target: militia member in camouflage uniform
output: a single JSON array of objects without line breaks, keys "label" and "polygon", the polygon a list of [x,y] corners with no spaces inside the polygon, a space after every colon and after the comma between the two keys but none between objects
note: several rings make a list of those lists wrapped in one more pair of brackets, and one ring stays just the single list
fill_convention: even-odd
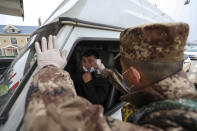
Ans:
[{"label": "militia member in camouflage uniform", "polygon": [[[63,58],[59,53],[56,46],[57,45],[56,38],[49,37],[48,44],[48,50],[46,39],[42,39],[42,51],[40,50],[38,42],[36,44],[36,48],[38,55],[38,65],[40,68],[39,72],[35,75],[27,97],[27,105],[25,119],[25,129],[33,131],[38,130],[57,131],[61,130],[70,131],[85,130],[83,131],[96,130],[109,131],[113,130],[118,131],[125,131],[134,130],[138,131],[153,130],[166,130],[170,131],[189,130],[197,130],[197,104],[196,100],[197,96],[197,92],[193,84],[189,82],[185,74],[182,70],[183,56],[184,48],[190,27],[184,23],[174,23],[170,24],[156,24],[131,28],[128,29],[121,33],[120,38],[121,43],[120,48],[121,64],[124,78],[128,87],[126,88],[116,86],[124,95],[120,98],[122,100],[133,103],[138,106],[139,109],[127,119],[131,123],[121,122],[121,121],[106,117],[103,114],[103,107],[92,104],[85,99],[77,96],[70,76],[67,72],[62,70],[66,63]],[[117,85],[121,83],[121,76],[110,70],[104,69],[102,74]],[[50,59],[45,62],[44,58],[46,58],[50,53],[60,55],[55,59],[59,58],[61,62],[57,63],[54,59]]]}]

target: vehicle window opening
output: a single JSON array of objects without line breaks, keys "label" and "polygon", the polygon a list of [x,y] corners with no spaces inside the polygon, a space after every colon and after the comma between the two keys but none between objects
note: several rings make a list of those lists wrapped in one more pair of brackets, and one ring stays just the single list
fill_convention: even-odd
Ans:
[{"label": "vehicle window opening", "polygon": [[[82,67],[82,56],[84,52],[90,49],[92,49],[99,53],[100,58],[105,66],[107,68],[111,69],[116,70],[121,73],[121,69],[119,59],[114,60],[114,58],[119,51],[119,45],[120,45],[119,41],[99,41],[87,40],[83,40],[85,41],[80,41],[74,48],[70,58],[69,57],[68,63],[65,69],[66,70],[69,72],[74,83],[76,84],[76,79],[78,79],[79,78],[75,76],[79,74],[80,74]],[[119,96],[120,98],[120,92],[117,90],[111,85],[109,93],[107,95],[107,99],[105,102],[104,107],[104,111],[107,112],[111,110],[113,108],[118,104],[120,103]],[[76,90],[78,93],[77,89]],[[76,85],[75,86],[76,88]]]}]

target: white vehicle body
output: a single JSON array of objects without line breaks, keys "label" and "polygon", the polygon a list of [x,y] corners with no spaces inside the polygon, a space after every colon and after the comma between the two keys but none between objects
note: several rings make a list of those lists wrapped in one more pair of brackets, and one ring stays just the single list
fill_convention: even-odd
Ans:
[{"label": "white vehicle body", "polygon": [[[9,99],[8,103],[3,108],[0,112],[1,116],[9,115],[9,116],[5,123],[1,125],[0,129],[5,131],[10,130],[17,130],[15,129],[23,130],[23,123],[22,119],[24,114],[24,110],[25,102],[26,95],[31,83],[33,74],[37,71],[37,66],[35,62],[35,53],[33,49],[35,40],[39,40],[42,36],[46,36],[51,32],[52,33],[57,32],[54,34],[58,36],[60,50],[66,49],[68,53],[67,57],[68,61],[72,54],[75,47],[82,41],[91,41],[96,42],[100,41],[111,42],[119,42],[119,38],[120,32],[124,30],[125,28],[137,26],[143,24],[147,24],[159,22],[172,22],[173,20],[168,16],[156,7],[145,0],[138,0],[140,1],[132,0],[90,0],[65,0],[52,14],[44,24],[35,32],[33,34],[30,41],[27,46],[27,49],[13,62],[8,70],[3,76],[9,77],[7,76],[17,74],[13,79],[9,80],[12,84],[9,85],[9,89],[15,83],[19,81],[20,83],[15,87],[15,91]],[[121,119],[120,107],[123,105],[120,105],[117,111],[109,114],[116,118]]]},{"label": "white vehicle body", "polygon": [[188,55],[190,59],[197,59],[197,48],[191,48],[193,49],[189,49],[184,52],[184,53]]},{"label": "white vehicle body", "polygon": [[173,21],[170,17],[150,3],[146,0],[142,0],[138,1],[134,0],[121,0],[123,1],[115,0],[109,0],[105,1],[101,0],[100,1],[90,0],[65,0],[47,20],[44,24],[44,25],[58,20],[60,16],[61,17],[69,17],[79,19],[81,20],[103,24],[125,28],[131,27],[139,25],[157,22],[171,22]]},{"label": "white vehicle body", "polygon": [[184,55],[185,59],[183,65],[183,69],[185,72],[189,72],[191,64],[191,59],[186,55]]}]

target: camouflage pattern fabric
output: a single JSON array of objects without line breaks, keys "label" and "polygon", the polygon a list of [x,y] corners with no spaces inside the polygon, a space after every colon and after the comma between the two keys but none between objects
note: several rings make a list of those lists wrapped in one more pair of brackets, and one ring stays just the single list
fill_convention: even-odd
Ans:
[{"label": "camouflage pattern fabric", "polygon": [[[162,77],[157,82],[153,82],[142,87],[124,87],[122,84],[122,76],[116,72],[106,69],[102,73],[103,77],[105,77],[123,94],[121,100],[133,103],[139,109],[127,119],[130,123],[124,122],[103,116],[103,107],[99,105],[94,105],[84,98],[77,96],[73,83],[68,72],[64,71],[53,66],[48,66],[43,68],[34,76],[32,84],[27,97],[26,111],[24,120],[25,130],[30,131],[44,130],[51,131],[60,131],[58,130],[72,131],[128,131],[132,130],[137,131],[153,130],[158,131],[162,130],[171,131],[197,130],[197,116],[196,105],[197,92],[193,84],[189,82],[185,73],[178,68],[172,71],[172,75],[168,73],[167,77]],[[170,23],[168,24],[155,24],[127,29],[121,33],[120,40],[120,56],[130,58],[134,62],[138,61],[149,62],[175,62],[183,60],[183,56],[184,48],[187,38],[189,32],[189,28],[188,24],[182,23]],[[140,75],[151,77],[150,73],[145,74],[144,70],[139,70]],[[168,71],[170,67],[163,69]],[[137,62],[135,68],[138,69]],[[145,81],[139,81],[143,83]]]},{"label": "camouflage pattern fabric", "polygon": [[127,121],[140,125],[149,124],[149,125],[153,125],[157,127],[161,128],[165,130],[196,130],[197,128],[197,100],[187,99],[178,99],[176,100],[166,100],[155,102],[141,108],[128,118]]},{"label": "camouflage pattern fabric", "polygon": [[[97,130],[98,131],[128,131],[132,130],[136,131],[155,130],[190,130],[197,129],[196,127],[197,119],[196,115],[197,115],[194,103],[195,101],[188,99],[181,99],[174,101],[176,102],[166,100],[165,103],[161,102],[161,104],[155,103],[151,105],[140,108],[137,112],[132,115],[133,117],[128,119],[133,123],[120,122],[121,121],[106,117],[103,114],[103,107],[99,105],[93,105],[87,100],[81,97],[77,96],[75,91],[74,86],[69,74],[67,72],[57,68],[53,66],[47,66],[39,71],[34,77],[27,99],[27,105],[24,122],[25,126],[25,130],[30,131],[48,130],[46,131],[55,130],[75,131],[78,130],[85,131],[89,130],[93,131]],[[170,102],[172,106],[168,106]]]},{"label": "camouflage pattern fabric", "polygon": [[[186,98],[190,99],[197,98],[197,92],[194,86],[188,79],[186,75],[183,71],[180,71],[172,76],[167,78],[152,85],[147,87],[137,89],[133,91],[134,90],[130,90],[130,93],[127,94],[121,97],[121,100],[133,103],[135,105],[138,107],[142,107],[144,105],[157,101],[169,99],[173,100],[174,99],[182,98]],[[147,99],[144,99],[145,98]]]},{"label": "camouflage pattern fabric", "polygon": [[197,130],[197,92],[193,84],[189,81],[188,80],[183,71],[180,71],[180,72],[157,83],[156,83],[150,87],[147,87],[139,90],[135,92],[132,92],[126,95],[121,98],[123,100],[129,101],[133,103],[137,106],[138,106],[138,110],[127,118],[127,122],[135,123],[136,124],[145,126],[146,125],[153,127],[152,126],[162,129],[167,130]]},{"label": "camouflage pattern fabric", "polygon": [[127,121],[150,128],[155,128],[167,130],[197,130],[196,124],[197,120],[196,115],[196,104],[197,92],[194,86],[187,78],[186,74],[181,70],[184,53],[184,48],[189,32],[189,25],[185,23],[169,23],[165,24],[154,24],[141,26],[127,29],[121,33],[120,38],[121,45],[120,46],[120,54],[122,62],[128,67],[131,66],[135,67],[139,72],[142,77],[139,83],[143,83],[143,87],[141,86],[136,87],[129,89],[129,93],[121,97],[121,100],[133,103],[139,109],[127,119]]},{"label": "camouflage pattern fabric", "polygon": [[124,87],[122,83],[123,79],[123,76],[117,72],[117,71],[105,68],[101,73],[102,77],[107,78],[110,83],[118,90],[123,94],[128,94],[129,92],[128,88]]},{"label": "camouflage pattern fabric", "polygon": [[147,25],[131,28],[129,28],[122,32],[120,36],[120,53],[121,57],[124,56],[129,58],[135,61],[148,61],[161,62],[178,61],[183,60],[184,52],[184,48],[189,32],[189,25],[185,23],[170,23],[166,24],[162,23],[164,24],[155,24]]},{"label": "camouflage pattern fabric", "polygon": [[77,96],[74,87],[73,83],[68,72],[64,71],[53,66],[48,66],[43,68],[34,76],[31,88],[30,88],[27,99],[27,104],[25,116],[24,120],[25,130],[28,131],[44,131],[42,130],[51,131],[63,131],[61,130],[70,131],[127,131],[131,130],[138,131],[144,131],[148,129],[129,123],[125,123],[114,119],[105,117],[103,114],[103,107],[99,105],[93,105],[87,100],[81,97]]}]

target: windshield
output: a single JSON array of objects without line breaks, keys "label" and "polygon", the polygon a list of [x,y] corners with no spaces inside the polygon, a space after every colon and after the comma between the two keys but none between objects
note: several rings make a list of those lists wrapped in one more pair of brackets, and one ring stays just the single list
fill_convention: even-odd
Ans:
[{"label": "windshield", "polygon": [[[10,98],[14,91],[18,86],[23,78],[24,75],[28,68],[24,68],[26,67],[30,67],[33,65],[31,64],[35,62],[35,57],[32,55],[35,55],[35,51],[34,48],[28,48],[26,45],[25,49],[26,48],[24,52],[17,58],[15,58],[15,59],[9,67],[0,78],[0,111],[6,103],[9,98]],[[27,44],[29,45],[33,44],[35,40],[36,36],[35,34],[31,39],[29,43]],[[30,56],[32,57],[29,57]]]},{"label": "windshield", "polygon": [[186,50],[185,52],[197,52],[197,49],[188,49],[190,50]]},{"label": "windshield", "polygon": [[40,41],[43,36],[47,37],[51,34],[53,35],[57,35],[57,33],[60,29],[61,27],[58,22],[57,22],[50,24],[43,27],[38,30],[31,36],[30,41],[29,41],[24,49],[23,53],[20,54],[12,63],[0,77],[0,114],[4,106],[8,102],[12,95],[14,95],[15,92],[24,78],[31,69],[34,64],[36,60],[36,55],[34,45],[35,41]]}]

